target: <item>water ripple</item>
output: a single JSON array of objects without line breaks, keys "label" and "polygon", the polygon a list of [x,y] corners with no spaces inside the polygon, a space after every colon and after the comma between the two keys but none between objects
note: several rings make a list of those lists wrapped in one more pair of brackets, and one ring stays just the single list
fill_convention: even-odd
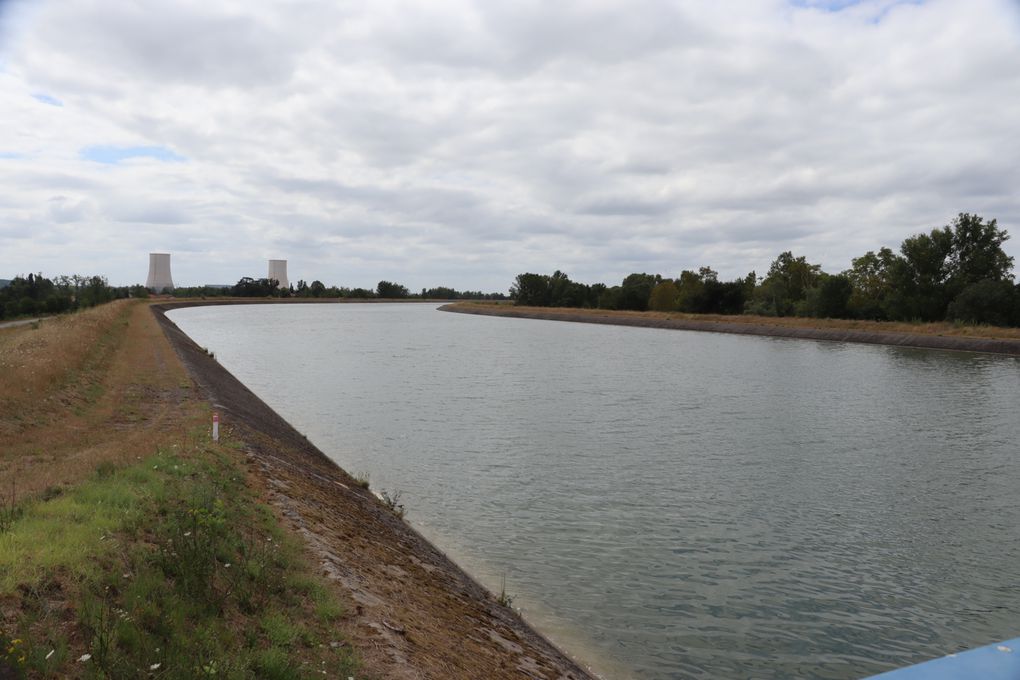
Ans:
[{"label": "water ripple", "polygon": [[1020,361],[958,353],[439,314],[421,305],[302,306],[184,309],[171,314],[181,327],[349,471],[369,471],[374,488],[402,491],[412,522],[497,591],[503,578],[531,620],[615,678],[853,678],[1019,634],[1020,593],[1015,588],[1020,562],[1020,466],[1016,466],[1016,442],[1020,440]]}]

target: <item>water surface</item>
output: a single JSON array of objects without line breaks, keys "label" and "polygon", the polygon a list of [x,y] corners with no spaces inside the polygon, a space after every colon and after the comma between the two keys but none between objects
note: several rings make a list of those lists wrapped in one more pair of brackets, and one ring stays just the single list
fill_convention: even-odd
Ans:
[{"label": "water surface", "polygon": [[352,304],[209,307],[172,311],[169,317],[346,470],[370,475],[372,488],[401,493],[412,524],[498,593],[502,582],[531,622],[611,678],[853,678],[1020,634],[1020,465],[1020,361],[1004,357],[848,344],[437,313],[433,305]]}]

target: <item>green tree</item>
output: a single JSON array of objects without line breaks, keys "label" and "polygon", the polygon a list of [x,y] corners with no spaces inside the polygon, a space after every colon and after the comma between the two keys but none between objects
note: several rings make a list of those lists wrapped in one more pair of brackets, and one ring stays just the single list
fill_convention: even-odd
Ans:
[{"label": "green tree", "polygon": [[951,225],[946,229],[952,229],[951,251],[947,262],[951,292],[958,293],[969,286],[984,281],[1008,281],[1014,279],[1011,271],[1014,260],[1003,251],[1002,244],[1009,239],[1008,232],[999,229],[995,219],[985,223],[982,217],[961,212]]},{"label": "green tree", "polygon": [[407,298],[409,295],[409,291],[405,286],[395,283],[383,280],[377,284],[376,294],[379,298],[394,299]]},{"label": "green tree", "polygon": [[852,268],[841,274],[851,282],[852,292],[847,304],[848,314],[856,318],[873,319],[887,319],[886,303],[893,287],[892,270],[898,257],[890,248],[884,247],[877,252],[869,251],[864,255],[852,260]]},{"label": "green tree", "polygon": [[510,296],[516,305],[529,306],[549,306],[552,299],[550,280],[548,276],[531,273],[524,273],[518,275],[510,289]]},{"label": "green tree", "polygon": [[987,324],[999,326],[1009,326],[1020,325],[1020,287],[1014,286],[1010,281],[987,279],[967,286],[949,305],[947,315],[949,319],[972,324]]},{"label": "green tree", "polygon": [[931,230],[930,234],[919,234],[905,239],[901,246],[901,257],[893,261],[889,270],[891,291],[885,304],[890,319],[934,321],[944,320],[950,299],[950,295],[947,286],[951,272],[950,257],[953,251],[953,233],[949,227]]},{"label": "green tree", "polygon": [[704,282],[700,273],[689,270],[683,270],[680,275],[677,286],[678,290],[677,307],[679,310],[687,313],[698,313],[702,306],[702,300],[704,289]]},{"label": "green tree", "polygon": [[808,290],[814,287],[819,281],[821,274],[820,265],[809,264],[804,256],[796,257],[789,251],[784,251],[772,263],[768,274],[755,293],[755,298],[748,310],[754,313],[772,316],[787,316],[795,313],[799,302],[805,300]]},{"label": "green tree", "polygon": [[667,279],[662,281],[653,288],[649,298],[648,306],[650,310],[657,311],[675,311],[678,307],[679,290],[672,280]]},{"label": "green tree", "polygon": [[621,284],[619,297],[617,301],[617,309],[640,311],[645,311],[648,307],[648,303],[652,290],[661,280],[661,275],[651,275],[644,273],[634,273],[627,276]]},{"label": "green tree", "polygon": [[817,293],[814,297],[813,316],[824,318],[845,318],[849,316],[848,304],[853,291],[852,283],[848,277],[841,275],[823,275],[821,282],[816,289]]}]

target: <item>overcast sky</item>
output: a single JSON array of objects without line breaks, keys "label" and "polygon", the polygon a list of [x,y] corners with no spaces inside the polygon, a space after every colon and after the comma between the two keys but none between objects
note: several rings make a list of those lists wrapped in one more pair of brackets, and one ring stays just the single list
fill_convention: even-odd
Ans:
[{"label": "overcast sky", "polygon": [[382,278],[408,285],[506,291],[517,272],[564,270],[578,281],[615,283],[635,270],[677,276],[681,270],[709,264],[727,278],[763,270],[787,248],[834,273],[849,267],[851,258],[949,222],[961,211],[996,219],[1015,236],[1006,249],[1020,260],[1020,2],[1016,0],[672,0],[495,1],[175,0],[0,0],[0,279],[30,272],[105,274],[114,285],[145,282],[149,252],[170,252],[176,284],[233,283],[242,276],[266,276],[268,258],[288,259],[290,278],[371,288]]}]

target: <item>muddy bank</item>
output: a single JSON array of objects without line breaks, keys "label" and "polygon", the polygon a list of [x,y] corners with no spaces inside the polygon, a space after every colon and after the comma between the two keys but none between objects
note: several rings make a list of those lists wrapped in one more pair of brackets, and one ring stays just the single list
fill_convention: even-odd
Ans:
[{"label": "muddy bank", "polygon": [[223,428],[232,439],[243,442],[252,475],[262,480],[264,497],[306,541],[324,573],[337,582],[349,602],[348,631],[372,678],[541,678],[584,679],[593,677],[508,609],[498,604],[491,594],[375,498],[193,342],[164,313],[173,308],[207,304],[203,301],[152,305],[153,313],[195,382],[222,415]]},{"label": "muddy bank", "polygon": [[440,311],[507,317],[696,331],[872,344],[917,348],[990,353],[1020,356],[1020,340],[1008,339],[870,331],[849,329],[807,327],[675,318],[656,316],[610,314],[596,310],[557,310],[549,308],[517,308],[509,306],[494,306],[450,304],[440,307]]}]

